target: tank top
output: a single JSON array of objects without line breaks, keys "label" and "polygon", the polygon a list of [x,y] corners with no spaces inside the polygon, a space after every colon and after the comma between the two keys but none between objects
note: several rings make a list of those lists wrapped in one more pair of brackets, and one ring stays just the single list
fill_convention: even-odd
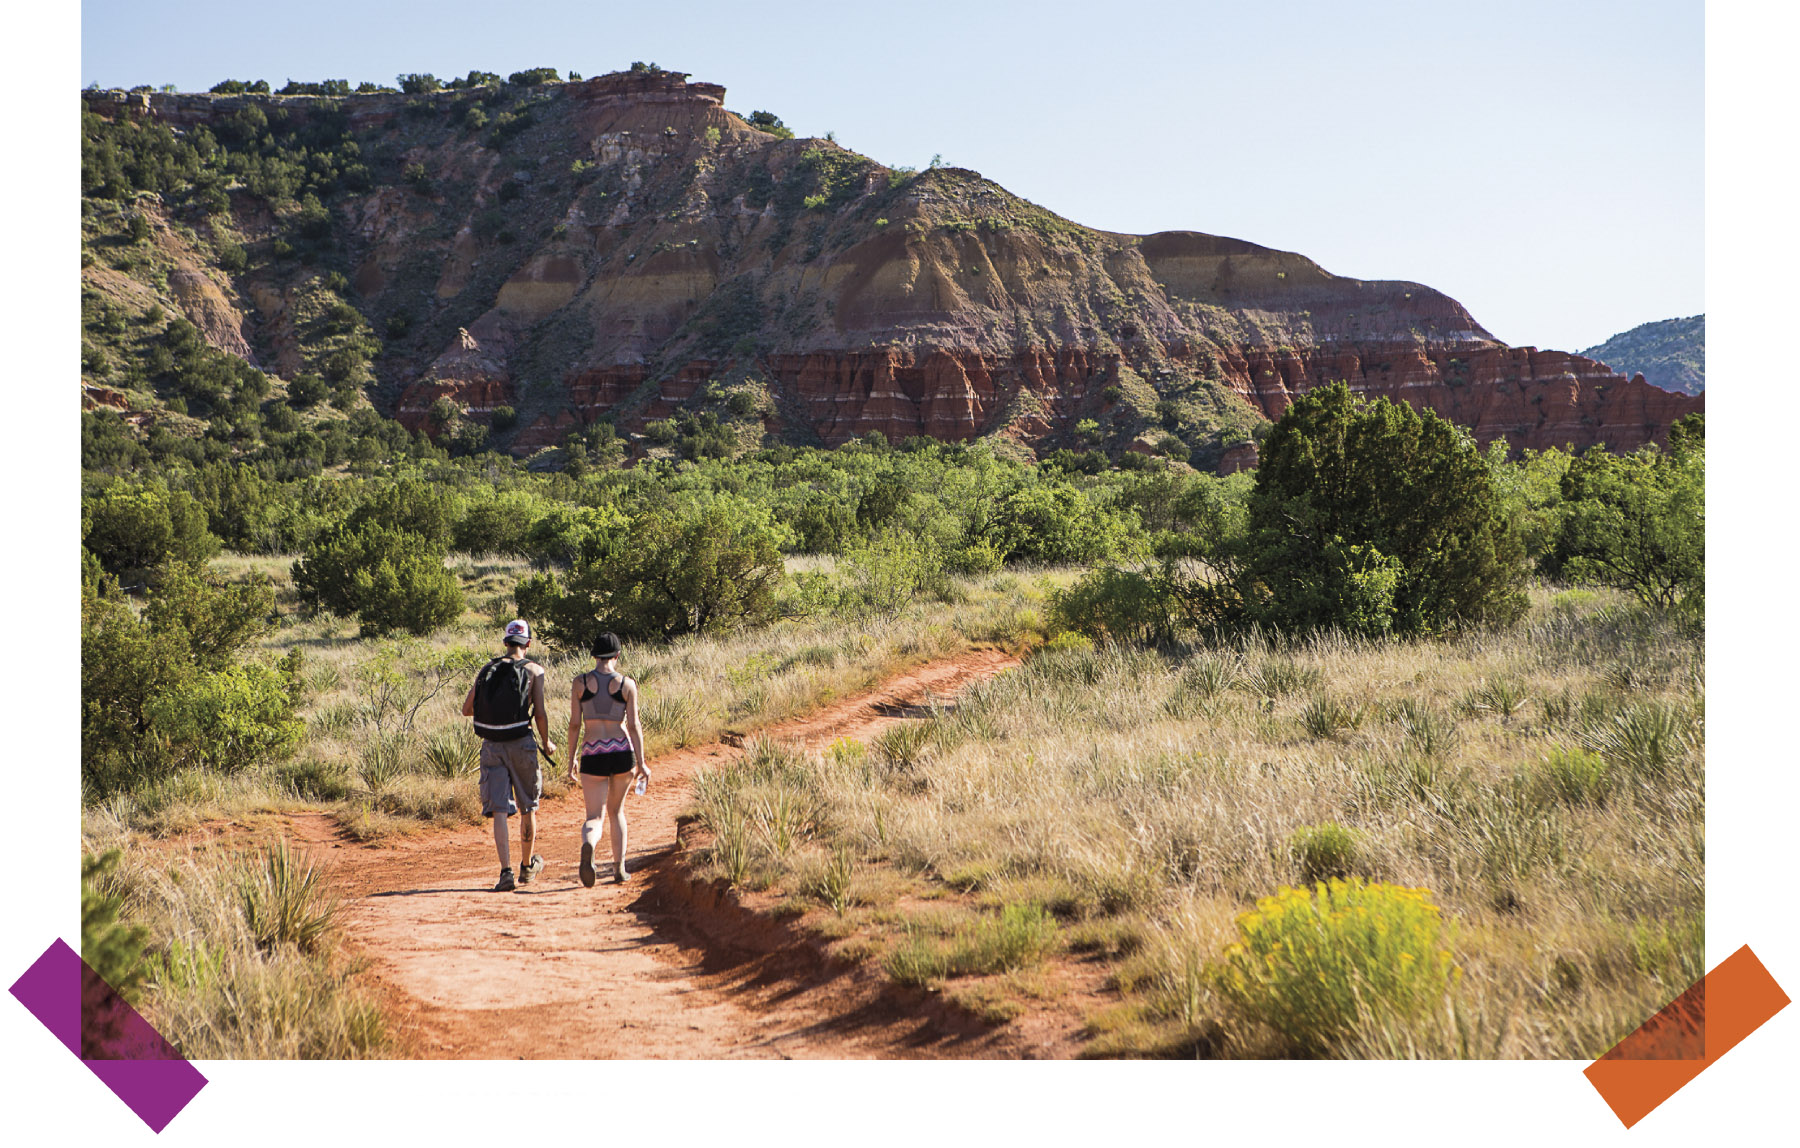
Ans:
[{"label": "tank top", "polygon": [[585,721],[603,721],[622,723],[628,709],[622,695],[624,676],[616,673],[612,674],[608,682],[609,690],[601,691],[589,680],[597,677],[597,672],[590,672],[583,675],[582,715]]}]

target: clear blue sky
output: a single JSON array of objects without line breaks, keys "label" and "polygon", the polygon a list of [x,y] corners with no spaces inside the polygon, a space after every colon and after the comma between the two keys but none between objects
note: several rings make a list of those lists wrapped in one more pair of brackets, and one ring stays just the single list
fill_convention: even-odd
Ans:
[{"label": "clear blue sky", "polygon": [[772,109],[803,135],[825,133],[885,163],[922,165],[938,153],[1078,222],[1119,232],[1197,229],[1300,252],[1339,275],[1420,280],[1458,298],[1501,340],[1575,350],[1642,322],[1703,311],[1703,5],[1696,0],[1582,3],[1312,2],[915,3],[877,6],[799,2],[648,4],[339,3],[266,6],[216,0],[168,4],[91,0],[82,6],[81,82],[204,89],[222,78],[393,80],[403,70],[446,75],[548,66],[594,75],[647,59],[726,86],[733,110]]}]

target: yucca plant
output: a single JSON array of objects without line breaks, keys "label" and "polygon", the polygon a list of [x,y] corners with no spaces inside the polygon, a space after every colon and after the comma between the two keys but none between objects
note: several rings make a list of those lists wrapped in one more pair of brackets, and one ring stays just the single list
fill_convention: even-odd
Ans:
[{"label": "yucca plant", "polygon": [[1599,754],[1609,762],[1641,778],[1656,779],[1666,774],[1673,763],[1693,749],[1692,720],[1680,707],[1655,703],[1631,705],[1610,719],[1590,727],[1582,739],[1587,748]]},{"label": "yucca plant", "polygon": [[284,839],[265,849],[258,860],[241,866],[237,880],[239,903],[247,928],[260,949],[268,950],[278,944],[290,943],[307,952],[313,951],[335,926],[340,903],[323,886],[320,872],[312,863],[296,855]]},{"label": "yucca plant", "polygon": [[1315,738],[1325,738],[1333,736],[1342,730],[1355,728],[1360,725],[1364,715],[1363,708],[1352,706],[1343,700],[1322,694],[1314,696],[1302,710],[1300,716],[1300,723],[1309,735]]},{"label": "yucca plant", "polygon": [[426,761],[440,777],[450,778],[472,771],[479,765],[481,740],[468,728],[460,724],[439,730],[426,738],[423,751]]},{"label": "yucca plant", "polygon": [[406,740],[403,736],[394,734],[384,735],[374,734],[359,749],[360,773],[365,783],[372,792],[379,792],[406,770],[405,756]]},{"label": "yucca plant", "polygon": [[808,890],[836,914],[842,916],[848,903],[848,891],[854,872],[854,858],[848,847],[841,844],[834,849],[830,860],[818,876],[812,881]]}]

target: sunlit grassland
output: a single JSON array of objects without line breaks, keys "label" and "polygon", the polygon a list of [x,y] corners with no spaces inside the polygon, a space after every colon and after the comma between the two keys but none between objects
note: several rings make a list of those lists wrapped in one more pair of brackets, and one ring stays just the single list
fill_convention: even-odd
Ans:
[{"label": "sunlit grassland", "polygon": [[1048,954],[1103,965],[1121,1003],[1087,1017],[1094,1054],[1286,1055],[1297,1051],[1220,995],[1216,973],[1240,914],[1284,886],[1337,875],[1428,889],[1453,929],[1458,978],[1441,1009],[1403,1021],[1371,1009],[1330,1051],[1345,1056],[1595,1057],[1702,974],[1704,862],[1704,661],[1701,635],[1608,594],[1539,590],[1523,625],[1435,641],[1369,642],[1328,635],[1289,644],[1264,638],[1171,651],[1054,649],[865,745],[843,743],[810,758],[772,743],[698,781],[694,813],[713,834],[699,869],[775,899],[776,910],[827,937],[846,959],[878,961],[896,981],[941,986],[997,1020],[1055,987],[1038,970]]},{"label": "sunlit grassland", "polygon": [[[360,638],[355,620],[303,613],[292,592],[288,558],[227,555],[213,569],[228,579],[263,573],[276,582],[280,615],[276,628],[247,653],[272,661],[295,647],[302,651],[304,744],[290,760],[232,775],[190,770],[112,797],[84,811],[90,837],[119,827],[165,836],[214,818],[303,809],[328,809],[350,833],[366,838],[479,819],[479,805],[473,773],[478,745],[459,706],[478,665],[499,652],[499,630],[514,614],[511,589],[528,567],[516,560],[453,559],[470,606],[456,623],[426,637]],[[871,687],[904,668],[987,644],[1021,650],[1042,639],[1043,595],[1068,576],[1054,573],[952,580],[941,596],[919,598],[897,618],[796,617],[757,630],[628,647],[620,667],[639,681],[647,750],[652,755],[791,718]],[[585,651],[537,644],[530,652],[549,672],[551,735],[559,744],[565,735],[568,691],[573,678],[593,665]],[[563,792],[559,772],[545,771],[549,796]],[[825,560],[797,557],[795,568],[815,569]]]}]

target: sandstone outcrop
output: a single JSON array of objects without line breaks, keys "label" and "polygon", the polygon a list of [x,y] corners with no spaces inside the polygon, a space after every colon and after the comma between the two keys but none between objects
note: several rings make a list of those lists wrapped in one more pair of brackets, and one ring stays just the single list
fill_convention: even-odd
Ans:
[{"label": "sandstone outcrop", "polygon": [[[606,418],[626,434],[739,387],[764,396],[742,425],[781,441],[833,445],[864,435],[1007,438],[1038,451],[1097,442],[1115,452],[1173,435],[1200,462],[1226,472],[1255,464],[1247,430],[1314,386],[1342,379],[1359,392],[1413,403],[1518,449],[1602,443],[1619,450],[1663,440],[1672,421],[1703,406],[1703,396],[1670,395],[1582,356],[1500,344],[1457,301],[1418,283],[1360,281],[1331,274],[1303,256],[1195,231],[1132,236],[1091,230],[1062,219],[961,168],[897,173],[826,140],[779,139],[725,110],[723,87],[655,71],[624,73],[515,93],[293,97],[86,93],[90,108],[196,129],[251,103],[282,107],[291,119],[329,113],[395,156],[373,189],[339,198],[333,248],[375,330],[399,316],[408,335],[386,347],[376,399],[411,428],[429,427],[431,405],[447,396],[476,422],[509,405],[520,417],[494,441],[520,456],[558,443],[569,430]],[[224,294],[203,278],[172,285],[218,346],[231,338]],[[452,125],[475,98],[527,125],[506,141]],[[236,285],[258,308],[266,332],[287,294],[273,271],[250,271]],[[264,335],[263,360],[281,369],[293,359]],[[429,186],[398,186],[401,165],[424,169]]]}]

